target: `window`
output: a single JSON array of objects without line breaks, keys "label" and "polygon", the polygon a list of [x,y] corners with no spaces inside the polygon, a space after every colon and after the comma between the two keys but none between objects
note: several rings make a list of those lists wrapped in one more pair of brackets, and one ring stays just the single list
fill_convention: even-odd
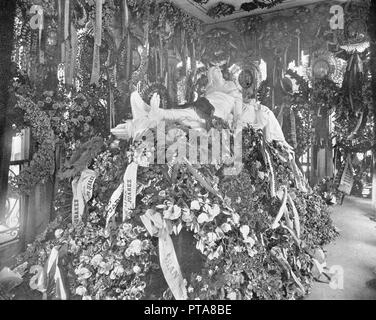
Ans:
[{"label": "window", "polygon": [[[3,245],[19,239],[21,230],[26,213],[25,197],[21,196],[10,187],[8,190],[6,205],[5,219],[0,222],[0,245]],[[12,138],[12,151],[9,172],[9,180],[10,180],[19,174],[24,166],[28,165],[30,150],[30,129],[23,129],[22,131]]]}]

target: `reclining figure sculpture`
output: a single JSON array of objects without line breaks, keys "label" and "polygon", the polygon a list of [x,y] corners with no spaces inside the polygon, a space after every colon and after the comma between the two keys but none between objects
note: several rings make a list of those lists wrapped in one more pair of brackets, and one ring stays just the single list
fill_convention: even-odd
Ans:
[{"label": "reclining figure sculpture", "polygon": [[277,141],[283,145],[289,152],[293,153],[293,149],[286,141],[282,130],[280,124],[271,110],[253,100],[248,103],[243,103],[241,91],[239,91],[234,82],[224,80],[220,67],[213,67],[209,69],[208,76],[209,83],[206,89],[206,96],[189,105],[178,106],[177,108],[168,110],[159,108],[160,104],[160,98],[157,93],[151,98],[150,106],[144,102],[138,92],[133,92],[131,98],[131,103],[133,119],[128,121],[112,130],[112,133],[119,138],[124,138],[129,135],[133,136],[131,131],[138,127],[141,131],[143,125],[148,126],[163,121],[170,121],[179,123],[193,129],[206,129],[210,127],[209,122],[215,117],[219,118],[228,123],[231,128],[242,128],[249,125],[256,129],[261,129],[267,142]]}]

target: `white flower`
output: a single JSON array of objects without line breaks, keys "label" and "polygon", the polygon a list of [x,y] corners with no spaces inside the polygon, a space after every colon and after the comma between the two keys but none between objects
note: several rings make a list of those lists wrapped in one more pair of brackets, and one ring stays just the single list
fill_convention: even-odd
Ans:
[{"label": "white flower", "polygon": [[122,265],[119,265],[115,266],[113,272],[117,275],[115,276],[119,276],[123,275],[124,271],[125,271]]},{"label": "white flower", "polygon": [[240,217],[239,214],[235,213],[233,213],[232,216],[232,220],[236,226],[237,225],[238,225],[240,221]]},{"label": "white flower", "polygon": [[69,241],[70,249],[73,253],[77,253],[79,249],[79,248],[76,244],[76,242],[72,239]]},{"label": "white flower", "polygon": [[217,227],[215,231],[218,237],[221,239],[225,237],[225,235],[222,229],[218,227]]},{"label": "white flower", "polygon": [[202,277],[198,275],[196,278],[197,281],[200,282],[202,281]]},{"label": "white flower", "polygon": [[230,292],[227,296],[228,299],[231,300],[236,300],[237,298],[237,296],[235,292]]},{"label": "white flower", "polygon": [[180,207],[176,205],[169,207],[168,209],[164,211],[164,218],[167,219],[171,220],[175,220],[181,217],[181,211],[182,211]]},{"label": "white flower", "polygon": [[256,250],[249,248],[247,250],[248,254],[250,257],[254,257],[258,252]]},{"label": "white flower", "polygon": [[200,210],[201,206],[200,208],[200,204],[199,201],[195,200],[191,202],[191,210]]},{"label": "white flower", "polygon": [[208,256],[208,258],[209,260],[218,259],[223,252],[223,247],[221,246],[219,246],[215,252],[211,252]]},{"label": "white flower", "polygon": [[197,222],[200,224],[202,224],[209,221],[209,216],[205,213],[201,213],[198,217]]},{"label": "white flower", "polygon": [[81,286],[77,287],[75,291],[76,295],[83,296],[85,296],[87,292],[87,289],[85,287]]},{"label": "white flower", "polygon": [[98,267],[103,260],[103,257],[99,254],[96,255],[91,259],[90,264],[94,266],[94,267]]},{"label": "white flower", "polygon": [[128,248],[130,251],[131,255],[140,255],[142,250],[142,242],[140,240],[136,239],[137,240],[132,241]]},{"label": "white flower", "polygon": [[192,293],[194,291],[193,287],[189,286],[187,290],[188,290],[188,293]]},{"label": "white flower", "polygon": [[167,191],[163,190],[159,192],[159,197],[164,197],[162,198],[166,197],[166,192]]},{"label": "white flower", "polygon": [[207,234],[207,236],[209,243],[213,243],[217,240],[217,236],[216,233],[211,232]]},{"label": "white flower", "polygon": [[227,223],[223,223],[221,227],[222,231],[225,233],[229,232],[231,229],[231,225]]},{"label": "white flower", "polygon": [[242,248],[239,246],[235,246],[234,249],[235,252],[238,253],[242,252]]},{"label": "white flower", "polygon": [[209,209],[209,213],[211,217],[212,215],[213,219],[220,214],[220,208],[218,204],[214,204],[214,206],[213,207]]},{"label": "white flower", "polygon": [[90,262],[90,258],[87,256],[80,256],[80,263],[89,264]]},{"label": "white flower", "polygon": [[81,269],[80,267],[76,269],[75,272],[78,277],[78,280],[81,281],[87,279],[89,279],[90,278],[92,274],[88,269],[83,267]]},{"label": "white flower", "polygon": [[188,208],[183,208],[182,219],[183,221],[187,223],[191,223],[193,220],[194,215],[191,212]]},{"label": "white flower", "polygon": [[253,247],[254,246],[256,242],[255,241],[252,237],[246,237],[244,241],[244,243],[246,243],[249,247]]},{"label": "white flower", "polygon": [[136,275],[137,274],[141,272],[141,268],[137,265],[133,267],[133,271]]},{"label": "white flower", "polygon": [[116,278],[116,274],[113,270],[110,274],[110,278],[111,280],[115,280]]},{"label": "white flower", "polygon": [[107,262],[102,261],[99,265],[99,271],[98,269],[99,274],[104,274],[109,275],[112,268],[112,266],[110,262],[105,263]]},{"label": "white flower", "polygon": [[90,296],[85,296],[81,299],[84,300],[92,300],[92,297]]},{"label": "white flower", "polygon": [[250,230],[249,226],[245,225],[244,225],[240,228],[240,232],[241,232],[244,239],[246,239],[248,236],[250,232]]},{"label": "white flower", "polygon": [[132,231],[132,227],[133,228],[131,224],[127,223],[124,223],[122,226],[123,231],[127,234]]},{"label": "white flower", "polygon": [[61,229],[57,229],[54,234],[56,238],[56,239],[60,239],[63,235],[64,231]]}]

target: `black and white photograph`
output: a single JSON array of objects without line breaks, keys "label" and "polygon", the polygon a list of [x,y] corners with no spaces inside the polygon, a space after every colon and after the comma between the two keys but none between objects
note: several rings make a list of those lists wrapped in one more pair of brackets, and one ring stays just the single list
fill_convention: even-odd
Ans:
[{"label": "black and white photograph", "polygon": [[15,308],[14,301],[126,301],[119,306],[123,312],[137,301],[136,317],[180,318],[245,316],[255,305],[250,300],[268,302],[261,307],[265,314],[271,301],[376,300],[376,0],[0,0],[0,307],[4,302]]}]

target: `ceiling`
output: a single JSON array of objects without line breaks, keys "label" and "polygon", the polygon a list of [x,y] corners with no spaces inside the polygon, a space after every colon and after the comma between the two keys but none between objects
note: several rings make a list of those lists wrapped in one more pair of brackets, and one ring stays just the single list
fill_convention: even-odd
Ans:
[{"label": "ceiling", "polygon": [[[277,5],[270,9],[258,9],[248,12],[240,9],[240,6],[244,3],[248,2],[252,2],[252,0],[210,0],[205,4],[199,4],[193,0],[172,0],[176,5],[187,12],[191,15],[201,20],[207,24],[214,24],[223,22],[239,18],[246,16],[253,15],[269,13],[298,6],[307,5],[324,1],[322,0],[286,0],[282,3]],[[223,17],[214,19],[208,16],[207,13],[208,9],[216,5],[220,2],[228,3],[235,6],[235,10],[233,14]]]}]

